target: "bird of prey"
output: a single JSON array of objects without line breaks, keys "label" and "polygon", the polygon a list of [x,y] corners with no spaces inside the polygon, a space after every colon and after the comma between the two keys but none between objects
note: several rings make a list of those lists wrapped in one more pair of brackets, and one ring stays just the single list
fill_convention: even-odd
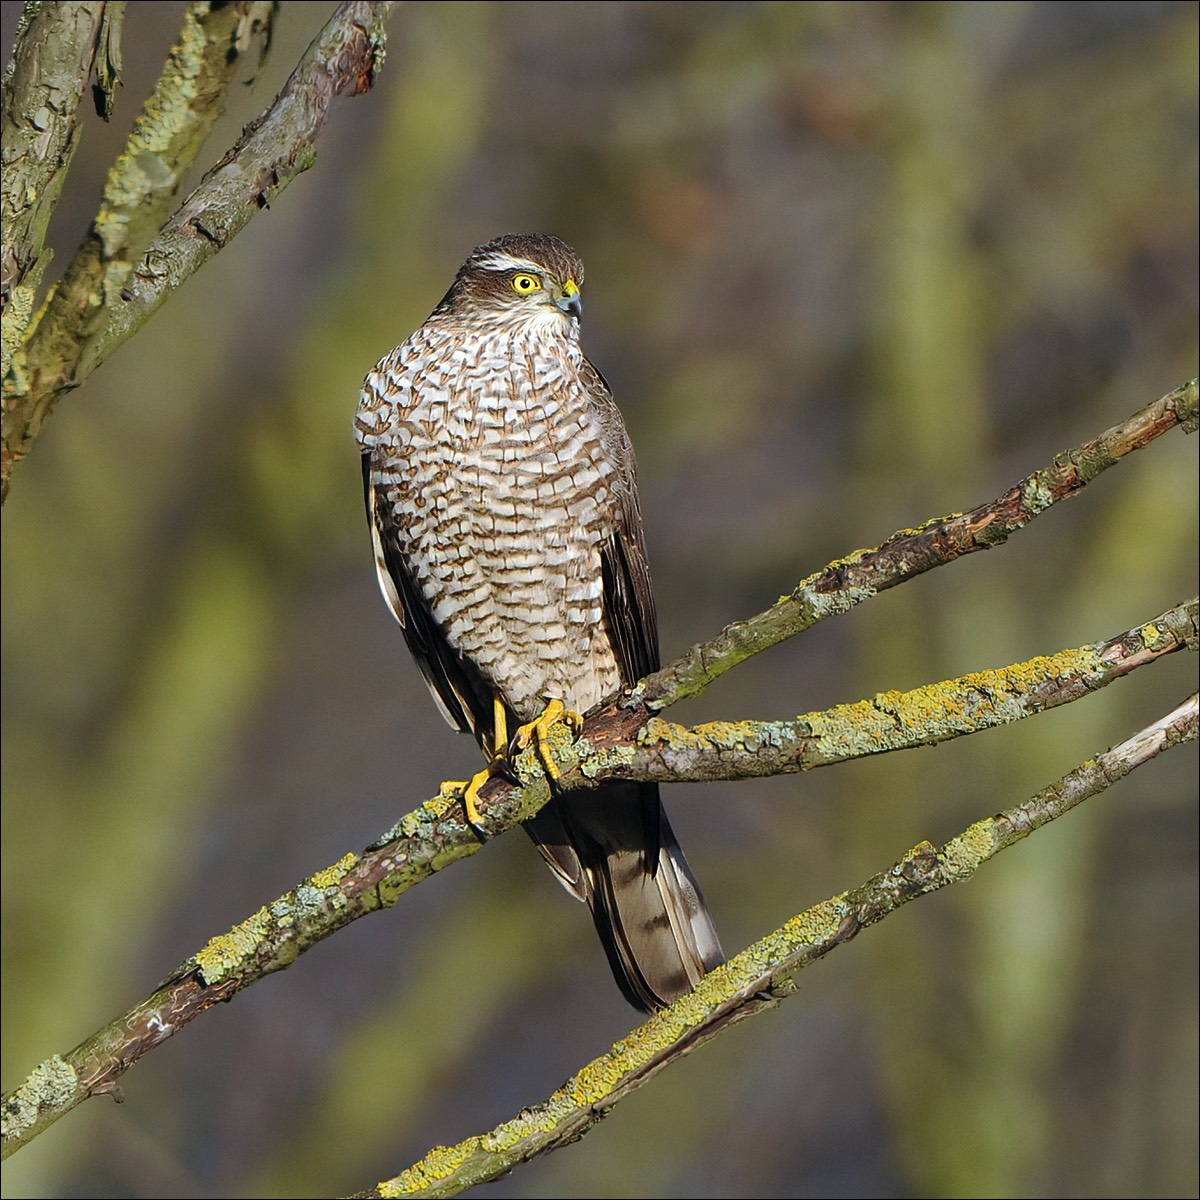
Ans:
[{"label": "bird of prey", "polygon": [[[632,447],[608,386],[580,349],[582,265],[572,248],[551,235],[506,235],[474,249],[428,320],[367,374],[354,424],[361,449],[366,503],[381,590],[441,710],[452,726],[473,734],[490,763],[463,795],[470,818],[478,785],[508,762],[510,730],[520,723],[523,745],[537,721],[585,711],[659,666],[655,610],[645,550]],[[587,903],[619,986],[633,1006],[652,1012],[682,995],[725,958],[695,879],[666,819],[655,784],[616,782],[581,792],[560,792],[525,828],[566,889]]]}]

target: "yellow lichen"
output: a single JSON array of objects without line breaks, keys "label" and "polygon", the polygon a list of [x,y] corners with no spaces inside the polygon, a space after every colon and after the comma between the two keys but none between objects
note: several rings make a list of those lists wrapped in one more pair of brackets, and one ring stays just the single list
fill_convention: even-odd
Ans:
[{"label": "yellow lichen", "polygon": [[347,873],[359,860],[357,854],[352,852],[346,854],[334,864],[310,877],[308,881],[313,887],[323,890],[338,885]]},{"label": "yellow lichen", "polygon": [[258,945],[267,938],[272,922],[269,910],[265,906],[226,933],[213,937],[192,959],[203,983],[211,985],[222,981],[235,971],[243,967]]},{"label": "yellow lichen", "polygon": [[479,1137],[473,1137],[452,1147],[436,1146],[421,1160],[392,1180],[380,1185],[380,1194],[384,1197],[399,1197],[430,1188],[442,1183],[462,1167],[479,1148]]},{"label": "yellow lichen", "polygon": [[785,934],[788,952],[792,952],[797,945],[816,945],[831,940],[836,934],[847,913],[848,906],[844,894],[820,902],[804,912],[796,915],[787,921],[780,932]]},{"label": "yellow lichen", "polygon": [[953,878],[969,876],[996,851],[998,843],[994,818],[988,818],[974,824],[957,837],[946,843],[942,855]]},{"label": "yellow lichen", "polygon": [[749,723],[740,723],[725,721],[708,722],[689,728],[656,717],[650,719],[638,733],[637,742],[641,747],[661,742],[677,750],[742,744]]}]

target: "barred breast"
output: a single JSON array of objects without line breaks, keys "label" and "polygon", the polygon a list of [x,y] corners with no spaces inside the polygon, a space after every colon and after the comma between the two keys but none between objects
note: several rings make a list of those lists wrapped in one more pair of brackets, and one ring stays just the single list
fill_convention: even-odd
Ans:
[{"label": "barred breast", "polygon": [[578,375],[583,358],[576,342],[568,337],[547,348],[542,331],[493,330],[485,335],[463,336],[460,328],[432,320],[378,364],[366,381],[355,424],[360,443],[375,452],[372,481],[394,519],[395,535],[415,581],[446,640],[486,677],[523,722],[534,719],[551,697],[582,713],[620,686],[619,670],[602,616],[601,546],[613,532],[617,467],[605,455],[601,426]]}]

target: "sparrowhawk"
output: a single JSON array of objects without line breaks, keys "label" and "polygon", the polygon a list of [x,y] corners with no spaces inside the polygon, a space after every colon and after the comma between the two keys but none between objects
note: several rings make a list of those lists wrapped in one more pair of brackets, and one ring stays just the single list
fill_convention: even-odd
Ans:
[{"label": "sparrowhawk", "polygon": [[[505,763],[509,728],[534,721],[548,704],[582,713],[659,666],[656,622],[630,441],[607,384],[580,349],[582,264],[572,249],[554,236],[506,235],[474,250],[429,319],[366,377],[355,424],[380,587],[439,706],[453,727],[473,733],[491,764]],[[696,881],[667,822],[655,783],[609,783],[595,790],[560,793],[525,827],[562,883],[589,907],[617,981],[631,1004],[650,1012],[685,993],[724,957]]]}]

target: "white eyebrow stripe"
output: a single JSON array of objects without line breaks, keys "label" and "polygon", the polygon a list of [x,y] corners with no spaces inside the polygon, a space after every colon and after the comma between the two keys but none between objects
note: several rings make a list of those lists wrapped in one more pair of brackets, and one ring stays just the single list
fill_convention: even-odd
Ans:
[{"label": "white eyebrow stripe", "polygon": [[493,252],[476,260],[476,265],[483,269],[500,271],[509,270],[522,270],[534,273],[541,273],[543,268],[529,260],[520,259],[498,252]]}]

